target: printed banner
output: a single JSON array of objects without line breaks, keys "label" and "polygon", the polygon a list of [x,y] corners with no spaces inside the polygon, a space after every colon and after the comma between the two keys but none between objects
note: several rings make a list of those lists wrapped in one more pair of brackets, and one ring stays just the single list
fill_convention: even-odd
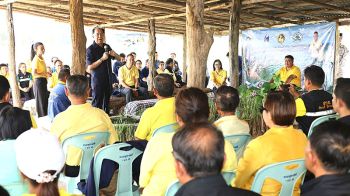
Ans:
[{"label": "printed banner", "polygon": [[243,61],[244,81],[249,84],[256,84],[262,81],[269,81],[277,70],[284,66],[284,57],[291,54],[294,58],[294,64],[300,68],[302,75],[302,82],[303,80],[303,70],[310,65],[317,65],[323,68],[326,75],[325,82],[325,89],[328,90],[332,89],[333,80],[335,41],[336,23],[322,23],[320,24],[316,24],[278,28],[259,30],[248,30],[242,32],[242,53]]}]

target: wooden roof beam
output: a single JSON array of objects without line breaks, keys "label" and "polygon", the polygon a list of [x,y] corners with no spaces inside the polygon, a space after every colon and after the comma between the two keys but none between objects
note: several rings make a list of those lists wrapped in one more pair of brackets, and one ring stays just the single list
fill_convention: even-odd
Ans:
[{"label": "wooden roof beam", "polygon": [[[279,7],[269,4],[263,3],[258,4],[260,5],[267,8],[272,8],[272,9],[286,12],[290,13],[297,16],[297,15],[301,14],[307,17],[312,18],[318,20],[324,20],[324,18],[319,17],[311,15],[306,12],[298,10],[293,10]],[[299,13],[296,13],[297,12]]]},{"label": "wooden roof beam", "polygon": [[[137,19],[132,21],[128,21],[116,23],[112,23],[101,25],[101,27],[106,27],[117,26],[129,24],[138,23],[146,21],[148,21],[149,18],[140,18],[142,19]],[[186,15],[186,13],[181,13],[177,14],[173,14],[160,16],[151,17],[151,19],[160,20],[176,17],[182,17]],[[205,8],[204,11],[207,11],[219,9],[231,6],[229,5],[231,4],[226,2],[219,5],[208,8]]]},{"label": "wooden roof beam", "polygon": [[242,12],[242,15],[246,15],[253,16],[253,17],[265,19],[273,21],[277,21],[287,23],[296,24],[300,24],[300,22],[292,21],[293,20],[284,19],[272,16],[271,16],[260,14],[248,12]]},{"label": "wooden roof beam", "polygon": [[350,13],[350,9],[346,8],[333,5],[325,3],[320,2],[316,0],[302,0],[302,1],[312,4],[324,7],[335,10],[342,11]]}]

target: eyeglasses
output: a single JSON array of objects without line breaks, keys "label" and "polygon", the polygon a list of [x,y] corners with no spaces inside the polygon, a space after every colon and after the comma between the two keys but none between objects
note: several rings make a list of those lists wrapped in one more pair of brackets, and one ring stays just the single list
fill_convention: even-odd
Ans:
[{"label": "eyeglasses", "polygon": [[260,109],[260,113],[263,113],[264,109],[266,111],[269,111],[263,106],[261,106]]}]

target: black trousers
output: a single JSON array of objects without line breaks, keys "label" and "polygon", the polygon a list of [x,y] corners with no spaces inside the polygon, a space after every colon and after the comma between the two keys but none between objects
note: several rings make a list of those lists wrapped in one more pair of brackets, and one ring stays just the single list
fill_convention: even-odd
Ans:
[{"label": "black trousers", "polygon": [[38,115],[38,117],[42,117],[47,115],[48,103],[48,96],[47,83],[47,79],[45,78],[38,78],[34,79],[34,92],[36,103],[36,107]]},{"label": "black trousers", "polygon": [[92,105],[103,110],[108,114],[109,114],[109,102],[111,94],[110,85],[109,86],[108,82],[104,83],[94,83],[93,80],[91,84],[92,90]]}]

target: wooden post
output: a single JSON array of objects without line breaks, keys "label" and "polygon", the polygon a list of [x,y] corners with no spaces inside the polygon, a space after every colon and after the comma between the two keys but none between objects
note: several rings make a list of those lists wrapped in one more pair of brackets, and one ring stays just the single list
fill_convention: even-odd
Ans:
[{"label": "wooden post", "polygon": [[7,4],[7,24],[9,40],[9,59],[9,81],[11,89],[13,102],[13,106],[17,107],[21,107],[22,105],[20,98],[20,92],[18,86],[16,74],[16,70],[15,53],[15,42],[14,27],[13,22],[12,7],[12,3],[8,3],[10,4]]},{"label": "wooden post", "polygon": [[83,0],[70,0],[69,2],[70,16],[71,31],[72,47],[72,74],[85,74],[86,54],[86,38],[84,30],[83,15]]},{"label": "wooden post", "polygon": [[186,34],[184,34],[183,37],[183,64],[182,62],[183,66],[182,72],[183,74],[183,81],[186,82],[187,82],[187,47]]},{"label": "wooden post", "polygon": [[204,88],[205,84],[206,73],[207,63],[207,59],[210,48],[214,41],[213,37],[213,33],[212,29],[208,34],[204,29],[204,4],[203,0],[186,0],[186,32],[188,63],[188,71],[187,86],[192,87]]},{"label": "wooden post", "polygon": [[230,73],[229,75],[231,76],[230,85],[236,88],[238,88],[239,84],[239,60],[238,53],[239,33],[240,18],[241,6],[241,0],[232,0],[232,6],[230,11],[230,15],[229,36],[229,45],[230,43],[229,50],[229,59]]},{"label": "wooden post", "polygon": [[148,40],[148,44],[149,68],[149,74],[147,79],[148,91],[152,91],[153,89],[153,79],[155,75],[155,59],[156,45],[155,26],[155,20],[153,19],[149,19],[148,22],[148,35],[149,39]]}]

